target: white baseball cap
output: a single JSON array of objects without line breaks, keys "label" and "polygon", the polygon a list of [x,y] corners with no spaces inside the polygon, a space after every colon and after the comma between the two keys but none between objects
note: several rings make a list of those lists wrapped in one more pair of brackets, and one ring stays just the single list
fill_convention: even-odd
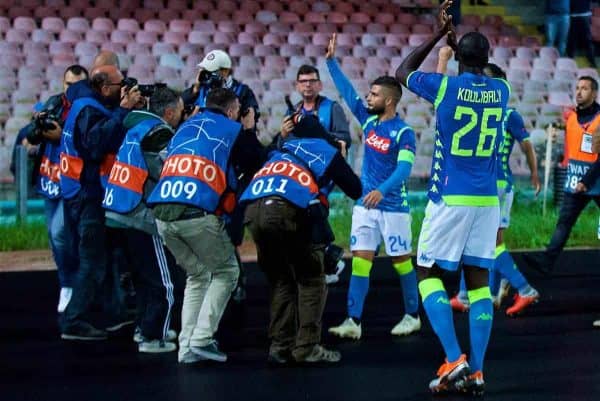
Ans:
[{"label": "white baseball cap", "polygon": [[213,72],[223,68],[231,69],[231,60],[229,56],[225,51],[221,50],[213,50],[208,53],[197,66],[208,71]]}]

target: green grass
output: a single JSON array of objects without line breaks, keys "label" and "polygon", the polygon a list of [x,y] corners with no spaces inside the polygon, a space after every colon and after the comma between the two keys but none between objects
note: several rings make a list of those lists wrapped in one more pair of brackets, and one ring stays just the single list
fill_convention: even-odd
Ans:
[{"label": "green grass", "polygon": [[0,251],[28,250],[35,249],[44,249],[49,247],[48,242],[47,229],[44,222],[35,222],[35,223],[0,225]]},{"label": "green grass", "polygon": [[[511,225],[505,233],[505,241],[509,249],[520,249],[543,248],[549,241],[555,228],[558,217],[558,209],[549,204],[546,216],[542,216],[542,200],[535,201],[521,200],[517,191],[511,215]],[[581,214],[570,236],[567,247],[578,246],[599,246],[600,242],[597,238],[598,220],[599,213],[595,203],[591,202]],[[336,237],[336,243],[348,249],[351,220],[351,208],[349,203],[344,202],[340,204],[334,205],[340,211],[332,216],[330,220]],[[417,243],[422,221],[424,217],[425,203],[411,205],[413,245],[413,250],[416,250]]]},{"label": "green grass", "polygon": [[[516,192],[511,218],[511,225],[505,234],[505,240],[509,249],[542,248],[549,240],[555,228],[558,216],[558,209],[549,206],[546,216],[542,216],[542,209],[541,200],[531,202]],[[44,222],[37,222],[20,225],[16,224],[0,226],[0,251],[43,249],[48,247],[47,231]],[[595,203],[591,202],[582,213],[573,229],[567,246],[599,246],[600,242],[597,238],[598,220],[599,213]],[[332,206],[335,210],[330,219],[336,238],[336,243],[348,249],[352,203],[347,200],[335,201]],[[424,215],[425,203],[412,205],[412,219],[413,249],[415,250],[421,225]],[[250,241],[250,236],[246,234],[246,239]]]}]

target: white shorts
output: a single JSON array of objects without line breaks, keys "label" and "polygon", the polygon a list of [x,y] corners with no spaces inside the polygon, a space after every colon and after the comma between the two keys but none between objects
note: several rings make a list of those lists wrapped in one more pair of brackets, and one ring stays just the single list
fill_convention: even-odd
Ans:
[{"label": "white shorts", "polygon": [[448,206],[442,201],[435,203],[429,201],[425,213],[418,244],[417,265],[425,267],[432,267],[434,263],[447,270],[456,270],[461,262],[465,264],[489,269],[494,266],[497,230],[499,223],[499,206],[478,207],[470,206]]},{"label": "white shorts", "polygon": [[383,211],[376,209],[368,209],[362,206],[353,206],[350,248],[351,251],[376,251],[380,244],[383,236],[386,254],[390,256],[398,256],[410,254],[412,250],[411,245],[412,240],[411,225],[411,217],[409,213],[391,212]]},{"label": "white shorts", "polygon": [[499,228],[508,228],[510,224],[510,215],[513,202],[514,198],[514,191],[506,192],[505,193],[505,189],[498,189],[499,196],[500,208],[500,219]]}]

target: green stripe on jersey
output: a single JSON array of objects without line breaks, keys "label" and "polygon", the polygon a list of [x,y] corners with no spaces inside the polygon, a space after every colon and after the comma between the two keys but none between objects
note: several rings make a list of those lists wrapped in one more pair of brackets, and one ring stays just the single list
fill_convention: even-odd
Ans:
[{"label": "green stripe on jersey", "polygon": [[472,195],[446,195],[442,197],[445,203],[450,206],[476,206],[480,207],[493,206],[499,206],[499,201],[498,196]]}]

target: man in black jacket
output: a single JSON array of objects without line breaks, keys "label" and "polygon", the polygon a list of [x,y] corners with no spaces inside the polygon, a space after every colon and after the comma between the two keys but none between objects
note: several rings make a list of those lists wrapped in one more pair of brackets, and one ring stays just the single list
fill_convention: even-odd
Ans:
[{"label": "man in black jacket", "polygon": [[[107,272],[105,241],[105,221],[102,203],[104,192],[102,183],[107,181],[115,154],[121,144],[126,131],[123,125],[124,118],[140,100],[141,96],[138,88],[127,88],[123,86],[123,74],[114,66],[100,66],[92,71],[89,80],[80,81],[69,88],[66,94],[72,105],[62,133],[60,162],[61,170],[60,184],[65,202],[65,224],[71,233],[73,244],[78,254],[79,260],[78,272],[73,285],[72,297],[65,311],[61,324],[62,338],[68,340],[101,340],[107,338],[107,333],[94,327],[90,322],[90,308]],[[115,330],[121,327],[122,316],[114,316],[115,324],[107,326],[106,330]]]}]

